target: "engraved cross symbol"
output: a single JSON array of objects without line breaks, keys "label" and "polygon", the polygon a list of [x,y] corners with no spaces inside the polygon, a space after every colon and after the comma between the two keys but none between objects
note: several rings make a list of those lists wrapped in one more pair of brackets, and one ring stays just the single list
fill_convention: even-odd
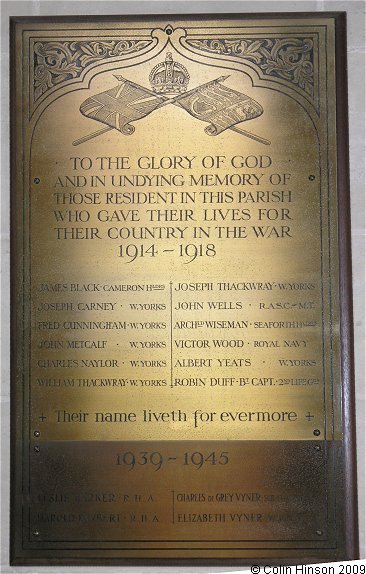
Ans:
[{"label": "engraved cross symbol", "polygon": [[47,417],[43,415],[43,412],[41,416],[39,416],[39,419],[41,422],[45,422],[44,421]]},{"label": "engraved cross symbol", "polygon": [[310,410],[307,415],[304,416],[306,417],[308,421],[310,421],[314,418],[314,414],[313,416],[310,412]]}]

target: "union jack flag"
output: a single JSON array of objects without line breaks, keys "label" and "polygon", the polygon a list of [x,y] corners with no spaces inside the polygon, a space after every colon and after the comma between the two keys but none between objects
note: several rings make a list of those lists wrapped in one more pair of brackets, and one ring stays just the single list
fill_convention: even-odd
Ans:
[{"label": "union jack flag", "polygon": [[93,96],[85,100],[80,106],[80,110],[83,115],[101,122],[121,132],[125,135],[131,135],[135,130],[134,126],[129,123],[132,121],[138,120],[148,115],[168,99],[165,96],[157,95],[147,89],[121,77],[116,76],[122,83],[109,90]]}]

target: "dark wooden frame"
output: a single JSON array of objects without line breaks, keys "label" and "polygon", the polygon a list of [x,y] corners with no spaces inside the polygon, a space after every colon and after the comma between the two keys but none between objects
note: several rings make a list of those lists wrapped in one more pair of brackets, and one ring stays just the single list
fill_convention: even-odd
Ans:
[{"label": "dark wooden frame", "polygon": [[[348,141],[346,28],[346,12],[288,12],[284,13],[259,13],[151,15],[123,15],[35,17],[10,17],[10,70],[14,69],[17,57],[15,43],[16,23],[37,23],[42,22],[71,23],[83,22],[87,19],[92,22],[123,21],[148,21],[167,20],[176,21],[187,19],[192,21],[209,20],[249,19],[324,18],[334,18],[336,27],[337,155],[337,173],[339,217],[339,255],[340,321],[342,408],[343,447],[342,452],[344,469],[348,469],[343,478],[345,497],[345,514],[347,527],[346,553],[343,560],[354,560],[359,558],[358,540],[356,461],[356,441],[354,382],[353,330],[352,295],[351,238]],[[21,423],[19,416],[22,394],[17,385],[19,324],[18,316],[22,313],[20,294],[18,290],[19,272],[22,255],[22,206],[18,204],[17,189],[21,186],[17,169],[16,86],[15,75],[11,74],[10,80],[11,148],[11,306],[11,440],[11,510],[13,511],[16,493],[17,471],[15,458],[16,448],[16,433]],[[185,565],[210,566],[264,564],[279,564],[312,563],[322,559],[311,556],[304,558],[214,559],[174,559],[102,558],[92,559],[77,557],[72,559],[62,558],[25,558],[17,556],[17,549],[14,544],[16,525],[12,517],[10,533],[10,565],[71,565],[106,566],[129,565],[139,566],[166,565],[178,566]]]}]

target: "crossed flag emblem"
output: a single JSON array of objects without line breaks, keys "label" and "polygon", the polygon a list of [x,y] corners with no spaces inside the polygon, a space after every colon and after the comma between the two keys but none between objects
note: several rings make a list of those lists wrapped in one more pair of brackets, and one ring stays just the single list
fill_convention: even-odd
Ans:
[{"label": "crossed flag emblem", "polygon": [[90,97],[81,104],[80,111],[84,116],[106,124],[105,128],[85,136],[73,142],[75,146],[85,142],[110,130],[115,129],[126,135],[134,134],[135,128],[131,122],[144,118],[155,110],[171,104],[181,107],[194,117],[209,124],[204,130],[207,135],[215,136],[228,129],[232,130],[266,145],[270,145],[269,141],[259,136],[236,127],[238,123],[258,117],[264,112],[260,104],[248,96],[221,84],[229,76],[222,76],[179,95],[175,97],[169,98],[161,94],[157,94],[150,90],[120,76],[115,76],[120,83],[111,89]]}]

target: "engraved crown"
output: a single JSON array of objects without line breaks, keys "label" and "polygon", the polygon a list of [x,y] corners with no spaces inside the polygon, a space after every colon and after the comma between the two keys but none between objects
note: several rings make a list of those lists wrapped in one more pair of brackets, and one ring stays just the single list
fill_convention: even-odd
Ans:
[{"label": "engraved crown", "polygon": [[173,61],[172,55],[169,51],[166,55],[165,61],[158,64],[152,69],[149,78],[153,91],[157,93],[172,94],[177,94],[185,92],[190,78],[186,68],[180,63]]}]

